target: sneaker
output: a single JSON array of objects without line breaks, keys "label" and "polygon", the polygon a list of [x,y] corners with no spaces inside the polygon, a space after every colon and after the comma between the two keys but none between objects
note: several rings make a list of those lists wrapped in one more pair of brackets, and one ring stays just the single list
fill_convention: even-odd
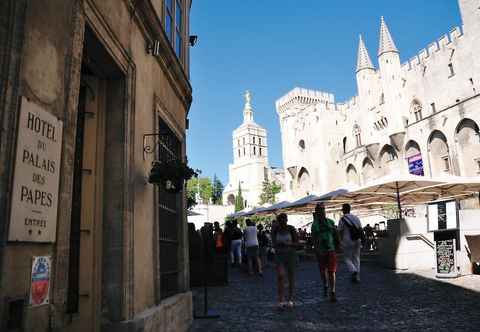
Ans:
[{"label": "sneaker", "polygon": [[291,309],[292,308],[294,307],[294,302],[292,301],[288,301],[287,303],[287,307]]},{"label": "sneaker", "polygon": [[279,302],[277,305],[277,308],[280,309],[285,309],[285,308],[287,304],[288,303],[281,301],[283,302]]},{"label": "sneaker", "polygon": [[336,294],[335,292],[331,292],[330,295],[330,302],[334,303],[337,302]]}]

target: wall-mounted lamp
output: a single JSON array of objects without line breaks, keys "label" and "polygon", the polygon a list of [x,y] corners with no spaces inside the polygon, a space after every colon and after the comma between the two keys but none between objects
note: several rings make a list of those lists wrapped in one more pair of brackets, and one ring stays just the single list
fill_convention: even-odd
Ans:
[{"label": "wall-mounted lamp", "polygon": [[198,36],[196,35],[193,35],[189,36],[189,43],[191,47],[195,46],[198,40]]},{"label": "wall-mounted lamp", "polygon": [[147,46],[147,53],[152,55],[154,56],[158,56],[160,53],[160,43],[158,40],[154,40],[154,41],[149,42]]}]

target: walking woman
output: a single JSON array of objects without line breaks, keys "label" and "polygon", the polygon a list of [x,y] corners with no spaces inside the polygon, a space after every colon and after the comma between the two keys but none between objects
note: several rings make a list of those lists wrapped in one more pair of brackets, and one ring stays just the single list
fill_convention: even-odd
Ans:
[{"label": "walking woman", "polygon": [[339,237],[333,220],[326,218],[325,208],[323,203],[316,204],[311,230],[313,242],[324,290],[324,296],[328,296],[328,291],[330,290],[330,302],[336,302],[336,289],[335,291],[336,277],[335,275],[337,266],[336,251],[339,245]]},{"label": "walking woman", "polygon": [[[292,308],[294,305],[293,299],[294,295],[295,281],[296,251],[296,247],[298,246],[298,237],[295,228],[287,224],[288,219],[286,214],[282,213],[277,216],[277,225],[272,231],[272,241],[275,251],[275,255],[277,278],[278,304],[279,308],[283,308],[287,307]],[[288,300],[285,302],[284,288],[285,278],[288,277]]]}]

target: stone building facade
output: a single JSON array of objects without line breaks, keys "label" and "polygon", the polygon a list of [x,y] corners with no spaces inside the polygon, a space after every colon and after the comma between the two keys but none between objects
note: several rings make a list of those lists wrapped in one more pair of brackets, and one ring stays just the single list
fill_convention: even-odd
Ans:
[{"label": "stone building facade", "polygon": [[259,206],[264,180],[274,181],[277,177],[273,175],[282,171],[277,169],[273,174],[268,161],[268,154],[267,131],[262,127],[253,121],[253,109],[251,103],[251,95],[248,90],[245,95],[246,100],[243,112],[243,124],[233,131],[233,164],[229,164],[229,180],[223,192],[223,202],[227,205],[234,205],[239,188],[241,188],[245,208],[250,208]]},{"label": "stone building facade", "polygon": [[297,88],[276,101],[276,109],[280,120],[287,198],[294,199],[311,192],[323,193],[344,186],[354,187],[388,174],[409,173],[428,176],[459,175],[464,176],[478,176],[480,172],[480,58],[480,11],[475,1],[459,0],[463,23],[463,28],[456,27],[403,64],[400,60],[400,53],[384,19],[381,19],[380,38],[378,54],[378,68],[375,67],[361,37],[359,44],[356,74],[358,94],[345,103],[336,103],[333,94]]},{"label": "stone building facade", "polygon": [[187,118],[192,92],[189,80],[189,20],[191,0],[48,0],[1,0],[0,8],[0,331],[187,331],[192,319],[192,298],[189,289],[187,237],[184,194],[166,192],[163,187],[150,185],[146,180],[154,159],[185,159]]}]

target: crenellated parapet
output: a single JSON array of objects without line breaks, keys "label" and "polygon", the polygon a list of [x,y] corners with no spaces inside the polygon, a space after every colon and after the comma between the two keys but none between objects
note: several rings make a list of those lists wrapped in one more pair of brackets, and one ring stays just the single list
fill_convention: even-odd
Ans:
[{"label": "crenellated parapet", "polygon": [[289,109],[296,107],[302,107],[308,106],[314,104],[322,104],[326,105],[326,108],[335,103],[334,95],[332,94],[320,91],[314,90],[305,89],[296,87],[285,95],[276,101],[276,108],[278,115]]},{"label": "crenellated parapet", "polygon": [[405,71],[415,70],[419,66],[423,67],[427,65],[429,61],[435,54],[445,52],[452,52],[452,45],[456,43],[460,39],[463,37],[463,32],[461,28],[457,26],[451,29],[450,33],[446,34],[442,36],[437,40],[431,43],[425,48],[419,51],[416,55],[412,57],[406,62],[402,64],[402,70]]}]

